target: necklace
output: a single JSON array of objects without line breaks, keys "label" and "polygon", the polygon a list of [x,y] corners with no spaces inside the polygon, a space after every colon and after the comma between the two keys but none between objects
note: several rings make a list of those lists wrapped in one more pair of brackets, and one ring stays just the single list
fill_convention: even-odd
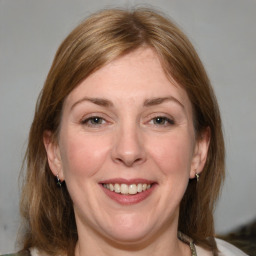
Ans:
[{"label": "necklace", "polygon": [[189,245],[191,252],[191,256],[197,256],[196,249],[192,239],[184,234],[182,232],[178,231],[178,238],[183,242]]}]

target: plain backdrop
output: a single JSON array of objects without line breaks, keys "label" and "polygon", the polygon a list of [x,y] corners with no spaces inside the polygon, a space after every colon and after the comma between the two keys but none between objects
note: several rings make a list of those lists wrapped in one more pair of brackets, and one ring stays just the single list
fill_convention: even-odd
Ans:
[{"label": "plain backdrop", "polygon": [[218,98],[222,114],[227,152],[227,177],[223,192],[215,213],[216,221],[216,229],[218,233],[225,233],[240,225],[252,220],[256,217],[256,82],[256,0],[160,0],[156,1],[98,0],[0,0],[0,253],[13,252],[19,221],[19,213],[18,202],[19,198],[18,179],[20,169],[26,146],[27,138],[37,97],[43,84],[57,48],[66,35],[81,21],[94,11],[108,7],[130,7],[138,5],[150,5],[166,13],[175,20],[189,37],[197,50],[206,68]]}]

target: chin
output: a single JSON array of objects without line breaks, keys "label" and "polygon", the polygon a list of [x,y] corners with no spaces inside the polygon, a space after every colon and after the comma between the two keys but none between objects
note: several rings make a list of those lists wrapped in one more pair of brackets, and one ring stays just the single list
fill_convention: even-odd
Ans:
[{"label": "chin", "polygon": [[146,221],[145,217],[141,216],[136,216],[132,215],[134,216],[116,216],[114,219],[114,223],[113,221],[106,226],[104,224],[102,230],[105,234],[104,235],[110,239],[118,243],[124,244],[127,243],[131,244],[146,240],[150,233],[151,235],[152,233],[152,229],[151,225],[148,225],[148,221]]}]

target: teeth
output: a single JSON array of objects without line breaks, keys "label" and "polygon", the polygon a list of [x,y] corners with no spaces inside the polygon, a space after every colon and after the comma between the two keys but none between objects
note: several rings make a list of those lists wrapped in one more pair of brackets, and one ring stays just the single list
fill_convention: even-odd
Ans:
[{"label": "teeth", "polygon": [[140,192],[142,192],[142,186],[143,188],[142,184],[138,184],[137,187],[138,194]]},{"label": "teeth", "polygon": [[111,183],[110,186],[110,191],[114,191],[114,187]]},{"label": "teeth", "polygon": [[114,188],[115,193],[120,193],[121,192],[121,188],[119,184],[116,184],[115,183]]},{"label": "teeth", "polygon": [[133,195],[139,193],[140,193],[147,190],[151,188],[151,184],[144,184],[138,183],[140,184],[129,184],[131,185],[123,184],[103,184],[104,188],[108,188],[107,189],[116,193],[120,193],[125,195],[130,194],[128,195]]},{"label": "teeth", "polygon": [[135,184],[131,184],[130,186],[129,184],[129,194],[133,194],[132,195],[137,193],[138,192],[137,187]]},{"label": "teeth", "polygon": [[121,184],[121,194],[128,194],[129,193],[129,189],[128,185],[124,184]]}]

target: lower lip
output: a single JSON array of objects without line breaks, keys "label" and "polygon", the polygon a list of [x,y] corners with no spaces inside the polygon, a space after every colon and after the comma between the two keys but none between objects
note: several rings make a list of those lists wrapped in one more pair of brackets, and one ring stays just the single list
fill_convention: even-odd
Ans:
[{"label": "lower lip", "polygon": [[148,197],[149,197],[151,193],[152,193],[156,186],[156,184],[153,184],[151,188],[146,190],[146,191],[141,192],[134,195],[126,195],[119,193],[117,193],[113,192],[106,188],[101,185],[102,188],[106,195],[118,203],[124,205],[130,205],[137,204],[143,201]]}]

